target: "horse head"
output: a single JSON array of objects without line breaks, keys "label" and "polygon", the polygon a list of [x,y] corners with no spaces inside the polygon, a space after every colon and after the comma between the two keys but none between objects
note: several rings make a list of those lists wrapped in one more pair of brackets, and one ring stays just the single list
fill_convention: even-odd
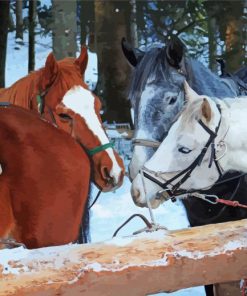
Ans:
[{"label": "horse head", "polygon": [[[134,142],[135,146],[129,168],[130,179],[134,179],[143,166],[152,156],[162,140],[166,137],[171,126],[177,116],[181,111],[185,103],[184,80],[186,79],[192,87],[199,95],[203,94],[212,97],[216,97],[221,99],[227,97],[236,97],[239,93],[239,87],[230,79],[222,79],[213,73],[198,61],[187,56],[185,47],[182,41],[177,37],[173,37],[166,46],[162,46],[149,49],[145,52],[141,52],[133,48],[123,40],[122,45],[123,52],[130,64],[134,67],[133,76],[130,87],[129,98],[131,101],[134,112],[134,123],[135,127]],[[136,181],[132,183],[132,197],[136,196],[140,194],[135,185]]]},{"label": "horse head", "polygon": [[[152,157],[147,161],[143,167],[143,174],[139,173],[133,181],[132,194],[133,198],[138,205],[146,205],[146,197],[150,200],[152,206],[157,207],[163,200],[156,197],[157,192],[162,189],[175,195],[181,194],[191,190],[202,190],[212,187],[222,174],[222,165],[226,168],[225,164],[227,157],[224,157],[224,161],[219,163],[218,157],[224,155],[225,148],[222,145],[229,127],[225,117],[229,112],[224,103],[220,105],[209,97],[196,94],[185,81],[186,98],[187,103],[180,115],[172,125],[166,137]],[[224,110],[224,117],[222,120],[222,110]],[[145,186],[145,194],[142,187]]]},{"label": "horse head", "polygon": [[[181,69],[184,57],[185,47],[183,43],[177,38],[173,38],[166,47],[160,47],[152,48],[146,52],[142,52],[133,48],[124,40],[122,42],[122,48],[126,58],[134,69],[134,73],[130,88],[129,96],[134,110],[134,117],[135,131],[134,138],[159,142],[165,137],[171,125],[172,120],[181,109],[184,103],[183,82],[185,78],[184,74]],[[155,150],[153,147],[141,146],[139,145],[134,147],[133,156],[129,168],[130,178],[134,179],[143,164],[151,157]]]},{"label": "horse head", "polygon": [[83,47],[79,57],[75,59],[71,58],[67,58],[57,62],[53,54],[48,55],[45,66],[41,71],[37,89],[43,94],[45,105],[44,112],[48,113],[45,117],[49,117],[49,111],[52,111],[57,125],[67,131],[71,130],[72,135],[88,153],[92,160],[93,168],[93,174],[94,182],[104,191],[108,191],[117,188],[122,184],[124,172],[124,167],[123,162],[119,156],[114,150],[112,145],[107,137],[101,122],[100,114],[101,104],[99,98],[92,93],[84,82],[84,74],[87,66],[88,58],[87,49]]}]

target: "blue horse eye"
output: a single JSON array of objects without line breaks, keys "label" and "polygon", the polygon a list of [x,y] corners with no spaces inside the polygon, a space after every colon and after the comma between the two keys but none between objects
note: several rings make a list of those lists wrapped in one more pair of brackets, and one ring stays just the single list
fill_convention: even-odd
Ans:
[{"label": "blue horse eye", "polygon": [[178,151],[182,153],[187,154],[191,152],[192,150],[186,147],[182,147],[178,148]]}]

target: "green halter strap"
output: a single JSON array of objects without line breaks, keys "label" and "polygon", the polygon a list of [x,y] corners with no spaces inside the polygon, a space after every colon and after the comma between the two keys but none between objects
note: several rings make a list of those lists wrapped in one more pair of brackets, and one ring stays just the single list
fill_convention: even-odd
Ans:
[{"label": "green halter strap", "polygon": [[104,144],[96,147],[92,149],[88,150],[88,154],[91,156],[92,156],[99,152],[106,150],[108,148],[112,148],[114,147],[114,143],[110,142],[105,144]]}]

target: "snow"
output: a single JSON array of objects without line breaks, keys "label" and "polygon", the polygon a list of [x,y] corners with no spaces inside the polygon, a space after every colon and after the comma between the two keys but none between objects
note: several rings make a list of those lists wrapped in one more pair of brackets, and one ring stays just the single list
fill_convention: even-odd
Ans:
[{"label": "snow", "polygon": [[[136,207],[131,199],[130,190],[130,181],[125,177],[123,186],[115,192],[107,193],[102,193],[99,199],[92,209],[91,214],[91,232],[92,242],[96,242],[110,239],[116,229],[134,213],[140,213],[144,215],[149,219],[148,209],[140,208]],[[6,86],[9,86],[17,80],[28,74],[28,39],[27,34],[24,34],[24,45],[20,45],[15,43],[14,33],[9,33],[8,40],[6,67]],[[179,201],[174,203],[169,201],[154,211],[155,221],[169,229],[178,229],[188,227],[188,221],[184,209]],[[51,51],[51,36],[43,37],[37,36],[36,45],[36,62],[35,67],[37,69],[44,66],[47,56]],[[93,89],[97,82],[97,58],[95,54],[89,53],[89,64],[85,79]],[[135,218],[119,232],[118,236],[115,240],[115,244],[122,244],[124,240],[118,237],[129,235],[145,226],[140,219]],[[171,295],[181,296],[192,295],[201,296],[205,295],[203,287],[196,287],[175,292],[168,294]],[[30,255],[29,251],[19,248],[15,250],[11,250],[11,254],[16,254],[10,259],[24,258]],[[9,250],[2,250],[0,260],[7,268],[4,272],[12,272],[8,268],[9,255]],[[53,249],[47,248],[39,251],[32,251],[32,255],[45,257],[49,257]],[[91,196],[95,197],[97,190],[94,186]],[[152,235],[159,236],[159,232]],[[160,294],[161,295],[168,295],[165,293]],[[65,246],[60,249],[64,250]]]},{"label": "snow", "polygon": [[[123,185],[116,192],[102,193],[97,202],[92,208],[91,213],[91,234],[92,242],[104,241],[111,238],[116,229],[130,217],[133,213],[140,213],[146,216],[150,221],[148,209],[136,207],[130,195],[130,182],[126,176]],[[169,230],[173,230],[188,227],[189,224],[183,207],[182,206],[180,201],[174,202],[169,201],[154,210],[155,221],[163,226],[167,227]],[[122,236],[130,235],[135,231],[145,227],[144,223],[140,219],[136,218],[119,231],[117,238],[114,238],[114,243],[118,245],[123,245],[129,242],[125,240]],[[193,288],[185,289],[171,293],[159,293],[160,296],[166,295],[177,296],[205,296],[204,287],[195,287]],[[92,198],[96,197],[97,191],[96,186],[92,191]],[[157,238],[164,231],[159,231],[152,234]],[[106,241],[105,243],[111,243]]]},{"label": "snow", "polygon": [[[91,236],[93,242],[106,240],[110,238],[118,227],[128,218],[135,213],[141,213],[149,219],[149,212],[147,208],[140,208],[136,206],[132,200],[130,192],[130,182],[126,176],[123,185],[116,192],[102,193],[97,202],[93,207],[91,211]],[[175,203],[169,201],[165,204],[154,210],[155,221],[163,226],[167,227],[169,230],[173,230],[188,227],[188,221],[184,210],[179,200]],[[134,232],[146,226],[141,219],[137,217],[125,226],[118,234],[122,236],[126,235],[130,235]],[[92,200],[97,193],[96,186],[92,191]]]},{"label": "snow", "polygon": [[125,136],[129,136],[128,135],[126,132],[120,133],[116,130],[107,129],[106,132],[108,136],[108,137],[113,138],[120,138]]},{"label": "snow", "polygon": [[[65,262],[77,264],[84,258],[85,267],[80,271],[86,270],[92,270],[96,272],[107,271],[115,272],[139,265],[137,263],[133,264],[131,263],[118,266],[118,258],[113,258],[113,262],[103,263],[95,262],[87,259],[87,255],[84,256],[80,253],[81,245],[77,244],[62,245],[64,246],[49,247],[31,250],[25,249],[21,247],[13,249],[5,249],[0,251],[0,263],[3,267],[3,274],[9,274],[30,273],[43,262],[46,269],[52,268],[60,270],[59,269],[64,266]],[[166,252],[161,259],[146,261],[146,263],[140,263],[140,266],[164,266],[169,265],[170,259],[169,261],[170,255],[180,258],[200,259],[204,257],[210,257],[226,253],[231,254],[233,250],[245,248],[246,246],[246,240],[244,239],[227,243],[221,247],[217,247],[213,250],[209,250],[193,252],[190,251],[190,246],[182,251],[179,245],[173,245],[174,250],[171,252]],[[164,239],[164,236],[168,236],[172,235],[163,230],[160,230],[149,234],[141,233],[135,236],[123,237],[116,237],[113,239],[103,242],[103,244],[115,246],[124,247],[141,238],[148,239],[150,244],[151,240],[156,241],[160,239]],[[90,251],[90,244],[85,247]],[[98,248],[98,243],[93,246]],[[17,261],[21,260],[21,264]],[[73,279],[75,282],[77,279]]]}]

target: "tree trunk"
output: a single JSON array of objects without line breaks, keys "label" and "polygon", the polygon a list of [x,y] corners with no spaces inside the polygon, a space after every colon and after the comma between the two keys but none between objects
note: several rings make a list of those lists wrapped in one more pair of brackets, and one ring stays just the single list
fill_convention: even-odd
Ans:
[{"label": "tree trunk", "polygon": [[28,60],[28,72],[30,72],[34,70],[35,68],[35,26],[36,8],[36,4],[37,4],[36,0],[29,0],[29,17],[28,15],[29,21],[29,41]]},{"label": "tree trunk", "polygon": [[225,42],[225,50],[224,57],[226,62],[227,70],[231,72],[235,71],[239,68],[246,62],[245,57],[246,37],[246,21],[243,16],[244,8],[244,1],[228,1],[224,3],[223,12],[221,8],[217,18],[220,28],[221,35],[221,39]]},{"label": "tree trunk", "polygon": [[19,38],[22,40],[23,40],[23,24],[22,9],[23,1],[21,0],[16,0],[16,39]]},{"label": "tree trunk", "polygon": [[77,28],[77,4],[76,0],[65,1],[57,0],[53,0],[53,4],[52,8],[53,14],[53,53],[57,59],[62,59],[66,57],[75,57],[77,48],[76,40]]},{"label": "tree trunk", "polygon": [[217,64],[216,60],[217,54],[217,35],[218,29],[216,20],[216,16],[218,12],[219,8],[219,4],[218,4],[214,2],[206,1],[204,4],[205,7],[207,12],[207,21],[208,29],[209,49],[209,67],[213,72],[217,72]]},{"label": "tree trunk", "polygon": [[130,39],[130,30],[129,26],[130,22],[130,4],[126,1],[95,1],[95,31],[97,32],[96,41],[99,66],[99,80],[96,91],[98,96],[102,97],[104,104],[104,109],[103,120],[107,120],[109,122],[131,122],[130,111],[130,104],[127,98],[127,93],[128,81],[130,74],[130,68],[123,55],[121,48],[121,40],[124,36]]},{"label": "tree trunk", "polygon": [[95,37],[94,18],[94,1],[88,1],[80,0],[80,17],[81,37],[81,44],[84,45],[86,44],[90,49],[91,51],[95,51]]},{"label": "tree trunk", "polygon": [[17,249],[0,251],[0,295],[15,295],[36,296],[40,295],[87,296],[111,295],[124,296],[140,296],[163,292],[169,292],[180,289],[219,282],[239,280],[247,277],[247,219],[243,220],[209,225],[174,231],[161,231],[149,233],[143,233],[139,236],[116,238],[103,243],[79,245],[72,245],[44,248],[35,250]]},{"label": "tree trunk", "polygon": [[9,17],[9,12],[10,2],[5,0],[1,0],[0,3],[0,87],[4,87],[5,85],[5,70],[6,60],[7,40],[8,29]]},{"label": "tree trunk", "polygon": [[136,0],[130,0],[131,8],[131,22],[130,29],[131,39],[132,47],[133,45],[136,49],[138,46],[138,40],[137,23],[137,9]]}]

